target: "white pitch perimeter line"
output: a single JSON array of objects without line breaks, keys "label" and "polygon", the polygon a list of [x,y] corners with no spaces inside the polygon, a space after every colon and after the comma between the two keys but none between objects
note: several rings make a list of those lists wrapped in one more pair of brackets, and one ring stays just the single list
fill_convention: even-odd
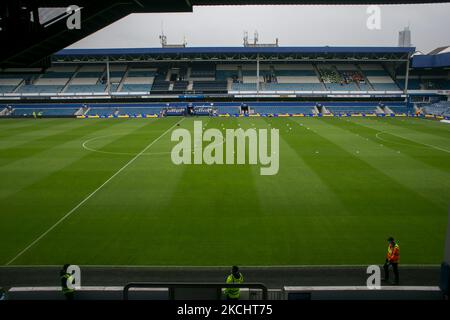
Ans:
[{"label": "white pitch perimeter line", "polygon": [[171,130],[181,122],[185,119],[183,118],[168,129],[162,134],[148,145],[140,152],[129,161],[115,173],[101,185],[95,190],[91,193],[79,203],[71,210],[67,213],[59,220],[47,230],[43,233],[30,244],[20,252],[12,259],[6,264],[7,266],[11,264],[43,238],[56,227],[67,218],[100,190],[119,174],[130,165],[138,158],[143,154],[158,141]]},{"label": "white pitch perimeter line", "polygon": [[[195,268],[201,269],[210,268],[208,269],[223,268],[230,268],[230,265],[215,265],[211,266],[201,265],[84,265],[80,265],[81,268],[136,268],[151,268],[160,269],[165,268],[169,269],[171,268],[178,269],[182,268],[197,269]],[[330,264],[326,265],[258,265],[242,265],[241,268],[256,268],[260,269],[281,268],[345,268],[368,267],[370,264],[353,264],[335,265]],[[0,265],[0,269],[5,268],[52,268],[61,267],[61,265],[16,265],[12,266]],[[438,264],[402,264],[402,267],[413,268],[434,268],[441,266]]]}]

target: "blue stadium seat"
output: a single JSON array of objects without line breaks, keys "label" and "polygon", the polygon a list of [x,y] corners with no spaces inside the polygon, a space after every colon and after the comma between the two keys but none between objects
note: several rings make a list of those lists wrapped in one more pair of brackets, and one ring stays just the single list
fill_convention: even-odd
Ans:
[{"label": "blue stadium seat", "polygon": [[93,107],[88,111],[87,115],[91,115],[106,116],[113,115],[117,112],[117,108],[99,107]]},{"label": "blue stadium seat", "polygon": [[151,86],[150,84],[124,84],[122,87],[121,93],[122,92],[150,92]]},{"label": "blue stadium seat", "polygon": [[352,82],[347,84],[333,83],[326,83],[325,86],[326,86],[328,90],[333,91],[359,91],[359,90],[355,83]]},{"label": "blue stadium seat", "polygon": [[151,92],[164,92],[169,90],[170,85],[170,81],[156,80],[155,80],[151,88]]},{"label": "blue stadium seat", "polygon": [[60,93],[64,86],[60,85],[22,85],[18,90],[19,93]]},{"label": "blue stadium seat", "polygon": [[394,83],[372,83],[372,85],[375,91],[400,91],[400,88]]},{"label": "blue stadium seat", "polygon": [[255,107],[251,109],[254,109],[256,113],[265,114],[312,114],[313,112],[313,107],[300,107],[272,106],[267,106],[262,107]]},{"label": "blue stadium seat", "polygon": [[206,91],[213,92],[226,92],[227,90],[227,85],[228,85],[227,81],[194,81],[193,84],[193,90],[197,92],[202,92]]},{"label": "blue stadium seat", "polygon": [[316,76],[316,72],[313,70],[275,70],[275,75],[278,76],[291,76],[295,77],[295,76],[299,77],[304,76]]},{"label": "blue stadium seat", "polygon": [[254,83],[233,83],[232,86],[232,90],[237,91],[256,91],[256,84]]},{"label": "blue stadium seat", "polygon": [[72,77],[74,73],[72,72],[60,72],[48,71],[41,76],[41,78],[46,79],[51,79],[66,78],[70,78]]},{"label": "blue stadium seat", "polygon": [[217,112],[220,114],[239,114],[239,107],[233,106],[217,106]]},{"label": "blue stadium seat", "polygon": [[267,84],[263,84],[261,90],[268,91],[323,91],[325,90],[322,85],[321,83],[297,83],[299,84],[293,83],[265,83]]},{"label": "blue stadium seat", "polygon": [[135,70],[130,70],[127,76],[130,77],[154,77],[156,76],[156,72],[155,71]]},{"label": "blue stadium seat", "polygon": [[238,77],[238,71],[236,70],[217,70],[216,73],[216,77],[215,75],[216,80],[222,81],[224,80],[236,78]]},{"label": "blue stadium seat", "polygon": [[389,76],[389,74],[384,70],[365,70],[363,71],[366,76],[379,76],[377,77],[385,76]]},{"label": "blue stadium seat", "polygon": [[390,109],[395,113],[410,113],[411,110],[412,112],[412,110],[404,106],[389,106]]},{"label": "blue stadium seat", "polygon": [[358,85],[361,91],[373,91],[374,89],[367,83],[359,83]]},{"label": "blue stadium seat", "polygon": [[428,105],[423,108],[426,114],[434,115],[439,116],[450,116],[450,101],[443,101],[441,102],[440,102]]},{"label": "blue stadium seat", "polygon": [[0,85],[0,93],[10,93],[14,91],[16,87],[17,86],[5,85]]},{"label": "blue stadium seat", "polygon": [[67,93],[90,93],[105,92],[106,89],[106,85],[97,84],[95,85],[69,85],[65,91]]},{"label": "blue stadium seat", "polygon": [[76,78],[99,78],[104,74],[103,70],[102,72],[92,71],[82,71],[77,73]]},{"label": "blue stadium seat", "polygon": [[214,64],[193,64],[191,68],[191,72],[190,77],[193,78],[214,78],[216,74],[216,65]]},{"label": "blue stadium seat", "polygon": [[175,83],[174,81],[173,91],[179,92],[183,92],[187,90],[189,83],[188,81],[176,81]]},{"label": "blue stadium seat", "polygon": [[121,107],[123,108],[119,108],[119,115],[128,115],[132,116],[137,115],[148,115],[159,114],[162,108],[158,107]]},{"label": "blue stadium seat", "polygon": [[67,116],[74,115],[74,113],[79,109],[75,108],[22,108],[18,107],[20,108],[14,108],[13,115],[19,116],[23,116],[26,115],[31,116],[34,111],[37,115],[40,111],[41,112],[43,116]]},{"label": "blue stadium seat", "polygon": [[329,106],[325,106],[331,113],[336,114],[346,114],[363,113],[370,114],[375,112],[376,111],[376,107],[356,106],[332,106],[334,107]]}]

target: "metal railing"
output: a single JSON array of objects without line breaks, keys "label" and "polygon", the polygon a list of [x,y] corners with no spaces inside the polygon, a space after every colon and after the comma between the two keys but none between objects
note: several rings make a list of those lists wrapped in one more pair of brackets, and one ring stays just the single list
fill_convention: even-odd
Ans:
[{"label": "metal railing", "polygon": [[222,296],[222,289],[227,288],[239,288],[254,289],[258,289],[262,290],[262,300],[268,300],[268,289],[264,284],[260,283],[231,284],[215,282],[195,283],[183,282],[138,282],[134,283],[129,283],[123,287],[123,299],[128,301],[129,297],[129,292],[131,288],[168,288],[169,292],[169,300],[175,300],[175,290],[185,288],[200,289],[204,289],[209,288],[216,289],[216,299],[220,300]]}]

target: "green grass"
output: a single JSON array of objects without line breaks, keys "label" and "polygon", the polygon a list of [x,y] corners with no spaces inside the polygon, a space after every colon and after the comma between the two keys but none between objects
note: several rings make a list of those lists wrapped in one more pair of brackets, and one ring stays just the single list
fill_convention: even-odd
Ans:
[{"label": "green grass", "polygon": [[[202,118],[208,128],[252,128],[280,128],[280,170],[276,176],[260,176],[259,166],[241,165],[208,166],[204,165],[174,166],[170,159],[170,132],[163,134],[181,118],[160,119],[75,119],[1,120],[0,128],[0,264],[18,265],[59,265],[66,263],[85,265],[165,265],[192,266],[265,265],[370,264],[384,262],[387,236],[393,235],[400,240],[402,264],[436,264],[442,261],[450,195],[450,125],[432,121],[409,118]],[[48,232],[50,228],[150,144],[160,137],[157,141],[55,227]],[[193,129],[193,119],[183,119],[181,127]],[[45,232],[47,233],[24,252],[18,255]]]}]

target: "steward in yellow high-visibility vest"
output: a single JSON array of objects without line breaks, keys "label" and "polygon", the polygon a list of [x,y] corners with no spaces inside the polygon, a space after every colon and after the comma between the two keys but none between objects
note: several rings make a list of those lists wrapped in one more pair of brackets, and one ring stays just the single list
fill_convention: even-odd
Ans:
[{"label": "steward in yellow high-visibility vest", "polygon": [[389,279],[389,268],[391,265],[393,270],[394,276],[394,281],[392,284],[398,285],[399,283],[399,275],[398,266],[400,258],[400,248],[398,244],[394,239],[393,237],[389,237],[388,240],[388,246],[385,263],[383,267],[384,269],[385,276],[383,280],[384,281],[388,281]]},{"label": "steward in yellow high-visibility vest", "polygon": [[67,270],[70,265],[66,263],[66,266],[65,264],[60,272],[61,287],[62,291],[62,292],[67,300],[73,300],[75,291],[76,290],[72,288],[74,287],[69,287],[68,283],[73,284],[74,284],[74,280],[75,280],[72,274],[68,273]]},{"label": "steward in yellow high-visibility vest", "polygon": [[[233,266],[232,269],[232,273],[227,277],[226,282],[227,284],[231,284],[235,283],[237,284],[241,284],[244,282],[244,278],[242,274],[239,272],[239,268],[237,266]],[[240,289],[238,288],[226,288],[225,293],[227,300],[238,300],[240,297]]]}]

